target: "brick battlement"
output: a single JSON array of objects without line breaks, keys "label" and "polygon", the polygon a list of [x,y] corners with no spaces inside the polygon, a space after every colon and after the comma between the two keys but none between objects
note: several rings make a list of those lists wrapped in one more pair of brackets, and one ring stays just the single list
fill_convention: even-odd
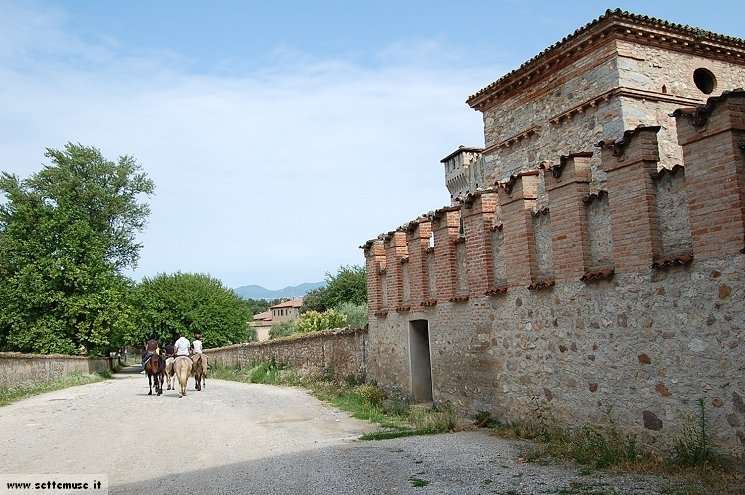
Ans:
[{"label": "brick battlement", "polygon": [[674,111],[677,136],[682,152],[682,163],[661,165],[663,127],[642,125],[599,143],[593,152],[566,154],[464,196],[454,204],[420,216],[402,227],[365,243],[369,301],[369,377],[384,386],[412,390],[411,333],[427,320],[433,400],[449,401],[465,412],[488,410],[502,421],[532,420],[539,402],[558,421],[571,425],[604,423],[612,409],[614,425],[654,448],[664,448],[679,433],[698,398],[704,398],[714,443],[739,456],[745,447],[745,382],[743,378],[745,251],[745,91],[737,89],[709,99],[703,106]]},{"label": "brick battlement", "polygon": [[[567,281],[592,281],[608,277],[610,273],[644,272],[709,257],[739,253],[745,246],[745,182],[742,146],[745,141],[745,90],[734,90],[709,99],[705,106],[675,111],[685,164],[658,171],[658,126],[641,126],[623,133],[619,139],[598,142],[602,168],[607,174],[607,189],[591,193],[592,170],[589,163],[594,153],[582,152],[559,157],[557,162],[519,173],[465,197],[459,205],[441,208],[363,245],[369,263],[383,263],[392,270],[386,291],[391,297],[391,304],[371,305],[371,313],[384,308],[391,309],[402,306],[401,263],[409,261],[415,308],[427,302],[459,301],[493,292],[495,287],[525,287],[546,289]],[[588,209],[593,202],[608,202],[607,215],[599,221],[610,225],[612,254],[602,267],[593,262]],[[428,275],[425,259],[431,234],[434,232],[435,290],[429,297],[420,297]],[[495,279],[492,233],[503,232],[502,259],[507,282]],[[670,204],[659,204],[658,189],[665,178],[681,177],[685,187],[675,190]],[[370,294],[381,292],[380,277],[371,276]],[[666,244],[683,246],[690,237],[692,249],[666,250]],[[380,250],[372,249],[382,239],[387,246],[384,263]],[[686,218],[680,218],[681,211],[670,206],[682,203],[687,205]],[[466,286],[457,287],[459,269],[465,272]],[[667,221],[676,221],[687,228],[665,229]],[[539,189],[543,190],[546,207],[538,208]],[[465,245],[463,256],[455,254],[460,242]],[[538,264],[542,257],[544,262],[544,274]],[[666,231],[672,238],[663,240]],[[541,217],[549,221],[539,224]]]}]

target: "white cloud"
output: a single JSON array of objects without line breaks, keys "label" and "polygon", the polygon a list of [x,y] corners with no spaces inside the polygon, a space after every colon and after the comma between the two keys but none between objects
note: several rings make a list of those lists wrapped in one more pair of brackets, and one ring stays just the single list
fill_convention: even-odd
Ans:
[{"label": "white cloud", "polygon": [[[133,154],[157,183],[149,226],[142,238],[145,246],[136,276],[174,270],[211,272],[233,286],[253,282],[273,287],[318,279],[339,264],[362,262],[359,243],[448,201],[439,159],[459,144],[482,143],[480,115],[465,106],[464,98],[497,74],[477,68],[477,62],[448,55],[437,61],[437,44],[427,41],[383,47],[373,67],[348,60],[315,60],[287,49],[278,50],[277,62],[249,73],[231,74],[223,65],[218,74],[194,74],[180,68],[183,55],[147,53],[136,57],[122,52],[117,40],[105,40],[92,47],[64,30],[64,14],[14,10],[0,26],[8,29],[11,46],[0,51],[0,144],[4,152],[0,168],[25,175],[39,168],[44,146],[59,147],[67,141],[96,145],[107,155]],[[32,22],[35,36],[28,36],[28,28],[12,29]]]}]

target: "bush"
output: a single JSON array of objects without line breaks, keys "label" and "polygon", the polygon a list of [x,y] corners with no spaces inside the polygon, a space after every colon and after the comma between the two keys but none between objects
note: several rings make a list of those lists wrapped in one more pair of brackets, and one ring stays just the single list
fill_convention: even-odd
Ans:
[{"label": "bush", "polygon": [[385,399],[386,395],[384,391],[380,388],[374,385],[368,384],[364,384],[358,386],[354,388],[353,392],[361,397],[371,405],[374,406],[380,407]]},{"label": "bush", "polygon": [[366,272],[365,266],[341,266],[334,275],[327,273],[324,287],[310,291],[305,296],[301,312],[314,311],[322,312],[338,306],[343,303],[348,302],[357,305],[367,303]]},{"label": "bush", "polygon": [[347,320],[347,316],[332,309],[320,313],[316,311],[310,311],[301,315],[296,321],[297,327],[297,332],[301,333],[305,333],[330,329],[339,328],[346,326]]},{"label": "bush", "polygon": [[295,321],[289,321],[274,325],[270,328],[269,335],[270,339],[275,339],[277,338],[289,336],[297,332],[297,326]]},{"label": "bush", "polygon": [[673,461],[676,464],[684,466],[698,466],[710,464],[718,464],[720,460],[719,455],[712,446],[708,437],[709,423],[705,413],[705,403],[703,398],[697,400],[699,417],[695,419],[691,416],[688,422],[684,427],[679,437],[675,439]]},{"label": "bush", "polygon": [[409,421],[417,432],[424,434],[437,433],[455,431],[457,424],[457,415],[455,410],[449,403],[432,409],[427,409],[419,407],[412,407],[409,411]]},{"label": "bush", "polygon": [[346,302],[335,307],[336,311],[346,316],[347,320],[347,326],[354,328],[364,328],[368,323],[368,306],[366,303],[360,304],[354,304],[350,302]]}]

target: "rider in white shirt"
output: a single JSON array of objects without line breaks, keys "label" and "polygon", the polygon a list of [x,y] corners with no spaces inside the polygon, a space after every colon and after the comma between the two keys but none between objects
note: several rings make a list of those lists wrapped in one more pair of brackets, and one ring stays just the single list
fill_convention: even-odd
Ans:
[{"label": "rider in white shirt", "polygon": [[193,351],[196,354],[202,354],[203,349],[202,336],[202,335],[198,333],[196,334],[195,335],[195,339],[192,343]]},{"label": "rider in white shirt", "polygon": [[185,336],[180,336],[176,341],[174,345],[175,356],[189,356],[189,352],[190,344],[189,340],[184,337]]}]

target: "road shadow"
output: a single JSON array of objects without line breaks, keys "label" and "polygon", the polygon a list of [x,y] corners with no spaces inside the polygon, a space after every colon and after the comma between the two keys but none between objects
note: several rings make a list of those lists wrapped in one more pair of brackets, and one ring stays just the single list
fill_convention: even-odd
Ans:
[{"label": "road shadow", "polygon": [[[110,486],[111,495],[147,494],[152,495],[181,493],[200,494],[205,493],[263,495],[275,494],[316,495],[334,494],[345,495],[390,494],[465,495],[510,493],[523,495],[565,493],[571,487],[580,486],[589,493],[622,493],[626,495],[647,495],[668,493],[680,487],[680,480],[674,481],[651,475],[598,471],[589,476],[572,464],[555,464],[541,465],[519,460],[526,443],[500,439],[481,432],[421,436],[371,442],[354,442],[273,456],[269,453],[258,459],[192,471],[158,476],[146,481]],[[197,450],[173,452],[184,460],[201,454]],[[207,426],[200,435],[209,435]],[[245,444],[244,449],[256,448]]]}]

